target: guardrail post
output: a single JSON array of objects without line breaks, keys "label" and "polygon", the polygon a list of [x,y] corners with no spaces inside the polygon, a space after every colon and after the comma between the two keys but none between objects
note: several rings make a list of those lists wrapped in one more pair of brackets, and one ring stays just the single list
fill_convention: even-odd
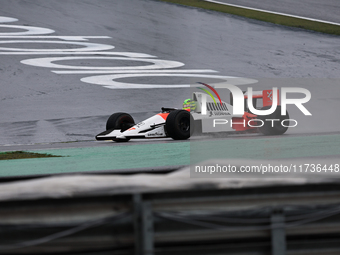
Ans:
[{"label": "guardrail post", "polygon": [[154,247],[153,241],[154,243],[153,223],[153,219],[152,208],[150,202],[143,201],[141,194],[133,194],[134,216],[134,224],[135,246],[135,255],[154,255]]},{"label": "guardrail post", "polygon": [[286,246],[285,225],[285,218],[283,212],[274,212],[271,216],[271,237],[272,251],[272,255],[285,255],[286,253]]}]

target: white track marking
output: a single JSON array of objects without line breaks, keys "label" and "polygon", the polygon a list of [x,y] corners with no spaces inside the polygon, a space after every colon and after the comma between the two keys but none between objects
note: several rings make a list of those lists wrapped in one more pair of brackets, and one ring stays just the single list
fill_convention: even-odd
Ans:
[{"label": "white track marking", "polygon": [[219,72],[214,70],[208,69],[197,69],[171,70],[167,70],[161,69],[163,70],[124,70],[108,71],[102,70],[104,71],[99,70],[95,70],[77,71],[58,71],[54,70],[51,72],[58,74],[106,74],[125,73],[217,73]]},{"label": "white track marking", "polygon": [[189,77],[204,78],[219,79],[223,81],[228,81],[228,80],[237,78],[239,77],[223,76],[216,75],[196,74],[179,74],[159,73],[155,74],[154,73],[150,74],[119,74],[111,75],[93,76],[82,78],[81,81],[92,84],[100,85],[110,89],[139,89],[162,88],[185,88],[190,87],[190,84],[184,84],[178,85],[174,84],[170,85],[158,84],[151,84],[153,85],[148,84],[126,83],[114,81],[114,80],[119,79],[125,78],[144,77]]},{"label": "white track marking", "polygon": [[38,35],[47,34],[51,34],[55,32],[54,30],[45,28],[29,26],[11,25],[0,25],[0,28],[10,28],[14,29],[27,30],[23,32],[12,32],[0,33],[1,36],[9,36],[26,35]]},{"label": "white track marking", "polygon": [[[112,37],[106,36],[42,36],[45,34],[50,34],[55,32],[50,29],[28,26],[4,25],[0,25],[0,27],[27,30],[23,32],[18,32],[0,33],[0,44],[22,44],[26,45],[34,43],[45,44],[61,44],[83,46],[82,48],[62,49],[40,49],[16,48],[0,47],[0,55],[69,55],[62,57],[56,57],[34,58],[23,60],[20,63],[39,67],[65,69],[73,69],[60,71],[57,70],[51,71],[58,74],[100,74],[109,73],[109,75],[101,75],[86,77],[81,79],[82,82],[99,85],[103,86],[110,89],[140,89],[163,88],[177,88],[190,87],[190,84],[174,84],[170,85],[158,84],[139,84],[119,82],[114,80],[126,78],[143,77],[182,77],[218,79],[224,81],[230,81],[230,79],[240,79],[236,77],[204,74],[199,73],[216,73],[217,71],[208,69],[174,70],[176,68],[184,66],[184,63],[177,61],[154,59],[158,57],[149,54],[128,52],[106,52],[106,50],[110,50],[115,47],[110,45],[86,42],[88,39],[97,38],[102,38],[106,39]],[[52,63],[55,61],[79,60],[86,59],[91,60],[95,59],[119,61],[138,61],[152,63],[151,65],[135,66],[116,66],[108,67],[102,66],[98,67],[88,66],[77,66],[58,64]],[[0,16],[0,22],[13,22],[18,20],[14,18],[4,17]],[[1,40],[3,39],[13,39],[11,40]]]},{"label": "white track marking", "polygon": [[[118,57],[92,56],[86,56],[84,57],[68,57],[46,58],[39,58],[23,60],[22,59],[21,63],[34,66],[52,68],[70,69],[87,70],[144,70],[170,68],[175,68],[179,67],[184,66],[184,63],[176,61],[165,60],[153,59],[131,58]],[[129,66],[107,67],[103,66],[99,67],[89,66],[73,66],[69,65],[57,64],[51,63],[55,61],[76,60],[80,59],[89,59],[93,60],[97,59],[106,60],[135,61],[148,62],[153,63],[152,65],[138,66]]]},{"label": "white track marking", "polygon": [[87,52],[89,51],[83,52],[69,52],[57,51],[51,52],[45,51],[47,52],[0,52],[0,55],[49,55],[111,55],[124,56],[134,58],[157,58],[156,56],[142,53],[124,52],[99,52],[93,51]]},{"label": "white track marking", "polygon": [[0,16],[0,23],[3,23],[14,22],[18,21],[18,19],[9,17]]},{"label": "white track marking", "polygon": [[0,44],[22,43],[31,43],[52,44],[60,44],[77,45],[84,46],[83,48],[65,49],[34,49],[16,48],[12,48],[0,47],[0,50],[17,51],[38,51],[45,52],[62,51],[66,52],[85,51],[97,51],[110,50],[114,48],[114,46],[110,45],[101,44],[84,42],[80,42],[58,41],[53,41],[31,40],[24,40],[16,41],[10,40],[12,41],[0,41]]},{"label": "white track marking", "polygon": [[238,5],[221,2],[213,0],[204,0],[204,1],[218,4],[223,5],[235,7],[251,10],[278,15],[284,16],[301,19],[318,22],[327,24],[336,25],[340,25],[339,23],[332,22],[323,20],[316,19],[300,16],[283,13],[270,11],[261,9],[254,8]]},{"label": "white track marking", "polygon": [[8,36],[0,35],[0,39],[6,39],[10,38],[11,39],[57,39],[69,41],[88,41],[88,39],[108,39],[112,37],[106,36],[37,36]]}]

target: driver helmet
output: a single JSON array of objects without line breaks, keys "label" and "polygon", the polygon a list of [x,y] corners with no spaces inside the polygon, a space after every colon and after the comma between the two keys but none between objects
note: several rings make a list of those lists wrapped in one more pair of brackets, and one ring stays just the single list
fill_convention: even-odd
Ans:
[{"label": "driver helmet", "polygon": [[183,106],[183,110],[192,111],[194,111],[195,110],[197,105],[196,101],[195,101],[191,99],[186,99],[185,101],[184,99]]}]

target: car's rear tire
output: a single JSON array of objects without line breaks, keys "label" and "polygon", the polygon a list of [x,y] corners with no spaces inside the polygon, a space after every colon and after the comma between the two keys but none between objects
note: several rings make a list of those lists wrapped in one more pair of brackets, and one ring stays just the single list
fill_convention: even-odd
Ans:
[{"label": "car's rear tire", "polygon": [[[119,113],[115,113],[111,115],[107,121],[106,126],[106,130],[109,130],[118,129],[122,132],[123,132],[135,125],[134,119],[133,119],[131,115],[130,115],[126,113],[120,112]],[[126,142],[130,140],[129,138],[123,139],[114,138],[113,141],[118,142]]]},{"label": "car's rear tire", "polygon": [[187,139],[193,134],[194,128],[193,124],[194,122],[192,115],[187,111],[185,110],[175,110],[170,112],[166,120],[165,127],[165,129],[167,133],[172,139],[177,140],[185,140]]},{"label": "car's rear tire", "polygon": [[[270,115],[262,116],[258,116],[258,119],[260,119],[264,122],[262,127],[258,127],[258,129],[262,134],[267,135],[281,135],[285,133],[288,129],[289,121],[289,115],[287,111],[286,110],[286,115],[282,115],[281,112],[281,106],[277,106],[276,110],[271,114]],[[266,106],[261,109],[262,110],[266,110],[271,108],[271,106]],[[283,120],[287,120],[285,122],[285,126],[281,125]],[[266,121],[266,119],[273,119],[276,121]],[[276,120],[278,119],[279,121]]]}]

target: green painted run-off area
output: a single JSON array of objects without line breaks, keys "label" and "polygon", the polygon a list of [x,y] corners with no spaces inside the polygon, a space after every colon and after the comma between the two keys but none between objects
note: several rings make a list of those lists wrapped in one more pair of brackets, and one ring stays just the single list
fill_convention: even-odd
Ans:
[{"label": "green painted run-off area", "polygon": [[205,160],[212,159],[233,159],[237,158],[254,159],[274,159],[308,157],[316,157],[340,155],[340,135],[299,136],[292,136],[286,135],[275,137],[238,137],[209,140],[202,140],[194,139],[188,142],[178,142],[174,141],[155,143],[146,143],[142,141],[133,141],[126,144],[122,144],[112,143],[112,146],[107,146],[76,148],[41,150],[35,150],[30,152],[46,153],[65,157],[9,160],[4,160],[0,161],[0,176],[19,176],[64,173],[98,171],[125,169],[148,168],[166,167],[183,165],[196,164]]},{"label": "green painted run-off area", "polygon": [[282,15],[275,13],[271,13],[257,10],[222,4],[200,0],[159,0],[161,1],[188,6],[200,8],[215,11],[227,13],[244,17],[259,20],[276,24],[294,27],[300,28],[326,33],[340,35],[340,26],[336,24],[325,23],[314,20],[307,19],[289,16],[290,15]]}]

